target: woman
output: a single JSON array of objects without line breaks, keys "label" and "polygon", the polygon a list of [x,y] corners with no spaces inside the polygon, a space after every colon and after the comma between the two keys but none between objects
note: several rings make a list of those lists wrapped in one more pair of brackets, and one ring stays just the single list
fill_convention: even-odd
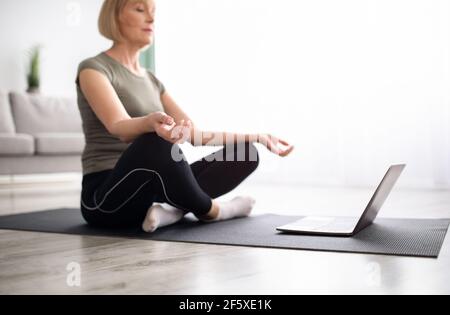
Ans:
[{"label": "woman", "polygon": [[[80,63],[76,79],[79,109],[82,117],[86,143],[82,158],[83,174],[81,208],[84,219],[91,225],[110,227],[140,226],[147,232],[153,232],[158,228],[178,222],[185,214],[191,212],[201,221],[207,222],[249,216],[256,200],[248,196],[239,196],[228,202],[219,202],[215,199],[233,190],[257,169],[259,162],[259,155],[254,143],[261,143],[274,153],[284,157],[291,153],[293,149],[288,143],[269,135],[208,132],[200,130],[170,96],[161,82],[149,71],[144,70],[139,63],[139,53],[153,43],[155,5],[153,0],[104,0],[99,19],[99,30],[102,35],[114,42],[110,49]],[[224,145],[223,149],[190,165],[186,161],[178,145],[189,141],[193,146],[210,145]],[[288,147],[282,149],[279,143]]]}]

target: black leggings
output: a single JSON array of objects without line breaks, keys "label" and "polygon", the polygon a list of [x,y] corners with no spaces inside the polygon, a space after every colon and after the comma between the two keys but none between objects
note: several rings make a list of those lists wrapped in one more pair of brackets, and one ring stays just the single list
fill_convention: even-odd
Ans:
[{"label": "black leggings", "polygon": [[197,216],[202,216],[208,213],[212,206],[212,200],[221,196],[233,190],[255,171],[259,164],[259,155],[256,147],[250,143],[242,143],[227,145],[222,149],[190,165],[186,161],[185,157],[180,147],[163,139],[153,132],[142,135],[135,140],[120,157],[114,169],[88,174],[83,177],[81,199],[81,209],[84,219],[91,225],[110,227],[123,227],[140,226],[145,218],[148,209],[155,202],[169,204],[187,213],[191,212]]}]

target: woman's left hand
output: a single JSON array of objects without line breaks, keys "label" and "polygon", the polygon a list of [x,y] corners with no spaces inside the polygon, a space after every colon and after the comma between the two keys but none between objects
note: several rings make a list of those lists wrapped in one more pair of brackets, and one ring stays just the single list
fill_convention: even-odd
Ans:
[{"label": "woman's left hand", "polygon": [[192,124],[190,120],[186,121],[182,119],[178,124],[174,122],[172,125],[168,125],[160,124],[156,129],[159,135],[166,140],[174,144],[182,144],[190,140],[190,136],[192,128]]},{"label": "woman's left hand", "polygon": [[183,144],[186,142],[190,141],[192,128],[192,122],[189,120],[181,120],[181,122],[171,129],[171,136],[174,140],[175,138],[175,143],[179,144]]},{"label": "woman's left hand", "polygon": [[[289,144],[288,142],[269,134],[261,134],[259,135],[258,136],[258,143],[260,143],[264,145],[267,149],[273,153],[282,157],[286,157],[287,156],[294,150],[294,146]],[[280,144],[284,146],[286,147],[284,148],[283,148]]]}]

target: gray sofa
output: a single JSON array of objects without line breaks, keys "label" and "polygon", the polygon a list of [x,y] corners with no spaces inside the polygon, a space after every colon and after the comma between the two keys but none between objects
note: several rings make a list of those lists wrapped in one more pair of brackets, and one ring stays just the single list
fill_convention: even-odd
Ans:
[{"label": "gray sofa", "polygon": [[80,117],[75,99],[56,97],[46,97],[36,94],[9,92],[0,89],[0,175],[15,175],[72,172],[81,172],[81,155],[85,143]]}]

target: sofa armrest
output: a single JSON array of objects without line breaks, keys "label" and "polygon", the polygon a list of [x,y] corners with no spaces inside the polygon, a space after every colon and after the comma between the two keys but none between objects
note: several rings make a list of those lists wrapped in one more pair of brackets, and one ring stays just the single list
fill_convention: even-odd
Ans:
[{"label": "sofa armrest", "polygon": [[85,139],[83,133],[40,133],[35,135],[36,145],[36,153],[39,155],[79,155],[83,152],[85,144]]},{"label": "sofa armrest", "polygon": [[35,150],[34,139],[31,135],[23,134],[0,134],[0,156],[30,156],[34,154]]}]

